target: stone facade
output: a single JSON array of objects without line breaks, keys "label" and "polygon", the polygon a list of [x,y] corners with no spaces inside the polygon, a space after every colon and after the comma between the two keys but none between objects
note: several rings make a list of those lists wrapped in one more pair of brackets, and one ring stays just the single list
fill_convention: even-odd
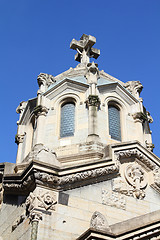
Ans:
[{"label": "stone facade", "polygon": [[[92,47],[96,41],[95,37],[83,34],[79,41],[73,39],[70,48],[77,51],[75,58],[79,63],[76,68],[72,68],[55,77],[49,74],[41,73],[37,79],[39,87],[37,97],[26,102],[21,102],[16,111],[20,114],[15,142],[18,146],[16,164],[6,163],[0,164],[0,233],[1,239],[6,240],[10,237],[14,240],[29,239],[47,240],[52,239],[62,240],[103,239],[160,239],[160,160],[153,152],[153,146],[149,124],[154,120],[144,107],[140,93],[143,87],[139,81],[131,81],[124,83],[99,69],[96,63],[90,63],[91,56],[97,59],[101,51]],[[60,136],[62,129],[64,136]]]}]

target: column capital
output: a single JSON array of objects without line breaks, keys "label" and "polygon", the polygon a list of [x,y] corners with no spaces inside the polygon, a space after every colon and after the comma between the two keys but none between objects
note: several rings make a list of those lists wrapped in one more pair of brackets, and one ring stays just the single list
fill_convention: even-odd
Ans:
[{"label": "column capital", "polygon": [[99,107],[100,105],[100,100],[98,96],[96,95],[89,95],[87,100],[86,101],[87,107],[92,106],[94,106]]}]

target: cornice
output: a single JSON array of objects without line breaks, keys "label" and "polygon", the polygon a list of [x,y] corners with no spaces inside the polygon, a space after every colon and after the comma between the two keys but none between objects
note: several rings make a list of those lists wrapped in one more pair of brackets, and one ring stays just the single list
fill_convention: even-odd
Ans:
[{"label": "cornice", "polygon": [[18,174],[12,174],[4,175],[3,180],[3,187],[6,193],[12,193],[17,194],[21,193],[26,194],[30,192],[30,191],[34,189],[36,184],[46,186],[52,189],[59,189],[57,190],[65,189],[69,189],[89,184],[91,180],[94,182],[102,181],[102,177],[103,178],[107,179],[111,177],[111,174],[118,174],[119,167],[111,161],[110,162],[106,161],[103,161],[96,163],[91,164],[90,167],[84,164],[77,167],[78,168],[72,167],[64,167],[62,168],[58,167],[54,167],[48,164],[44,164],[38,161],[33,160],[26,168],[22,173]]}]

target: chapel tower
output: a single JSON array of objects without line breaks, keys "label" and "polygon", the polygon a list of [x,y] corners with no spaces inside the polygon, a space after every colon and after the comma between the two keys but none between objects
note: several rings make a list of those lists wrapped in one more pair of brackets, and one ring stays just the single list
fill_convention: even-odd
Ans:
[{"label": "chapel tower", "polygon": [[[104,239],[160,239],[160,160],[153,152],[153,146],[149,124],[154,120],[143,105],[143,100],[140,96],[143,86],[139,81],[129,81],[125,83],[111,76],[98,68],[98,64],[91,60],[91,58],[97,59],[100,54],[100,50],[93,47],[96,42],[96,38],[90,35],[83,34],[79,40],[72,39],[70,48],[77,51],[74,59],[80,63],[76,66],[56,76],[44,73],[39,74],[37,80],[39,88],[35,98],[21,102],[16,111],[20,113],[16,138],[16,142],[18,146],[16,164],[4,163],[0,165],[1,177],[1,210],[0,235],[4,240],[8,240],[10,236],[16,240],[27,239],[85,240]],[[9,213],[9,221],[4,217]]]}]

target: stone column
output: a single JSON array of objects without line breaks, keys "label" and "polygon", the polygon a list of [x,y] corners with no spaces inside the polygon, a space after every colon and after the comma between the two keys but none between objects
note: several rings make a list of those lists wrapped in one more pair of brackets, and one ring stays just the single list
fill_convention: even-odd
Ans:
[{"label": "stone column", "polygon": [[144,136],[143,129],[143,123],[146,119],[147,121],[147,118],[144,113],[140,112],[138,112],[134,114],[133,117],[135,121],[137,129],[137,140],[138,140],[143,144],[144,137],[142,136]]},{"label": "stone column", "polygon": [[95,141],[99,139],[98,133],[97,122],[97,115],[98,107],[100,106],[100,102],[99,98],[97,94],[97,84],[98,80],[100,77],[99,73],[98,64],[97,64],[93,62],[87,64],[87,70],[85,76],[89,85],[89,96],[87,101],[88,111],[89,109],[88,124],[88,136],[87,141]]},{"label": "stone column", "polygon": [[38,212],[33,211],[30,215],[30,218],[32,223],[31,236],[31,240],[37,240],[38,226],[39,221],[42,220],[42,214]]},{"label": "stone column", "polygon": [[97,114],[98,108],[100,104],[100,101],[98,96],[96,95],[89,95],[87,102],[88,110],[89,110],[88,123],[88,136],[87,141],[95,141],[99,139],[97,124]]},{"label": "stone column", "polygon": [[44,140],[44,133],[45,119],[48,112],[48,111],[47,107],[46,107],[42,105],[38,105],[34,110],[34,112],[36,116],[37,121],[36,130],[36,136],[35,145],[38,144],[43,144]]}]

